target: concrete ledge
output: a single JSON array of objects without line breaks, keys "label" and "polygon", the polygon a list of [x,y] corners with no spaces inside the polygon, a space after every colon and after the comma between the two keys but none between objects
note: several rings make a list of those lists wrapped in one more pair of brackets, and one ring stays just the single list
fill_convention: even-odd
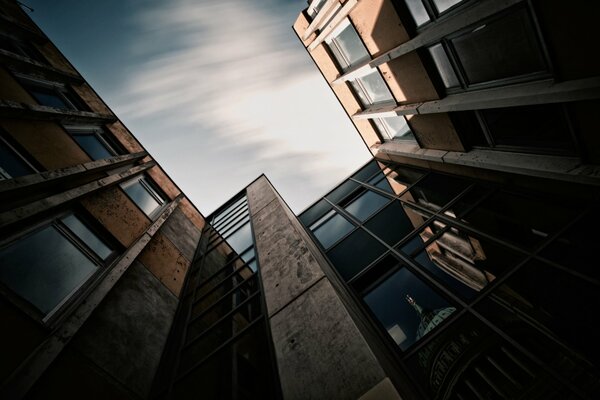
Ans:
[{"label": "concrete ledge", "polygon": [[329,23],[319,34],[315,40],[308,46],[308,50],[311,51],[313,50],[325,40],[343,19],[347,17],[352,10],[358,3],[359,0],[347,0],[343,6]]},{"label": "concrete ledge", "polygon": [[101,124],[116,122],[117,118],[113,115],[107,114],[100,114],[92,112],[72,110],[67,110],[44,106],[17,102],[6,100],[0,100],[0,117],[17,119],[40,120],[58,121],[62,123],[91,123],[103,123]]},{"label": "concrete ledge", "polygon": [[0,62],[10,66],[16,66],[19,68],[19,72],[23,72],[42,73],[46,78],[50,78],[50,80],[56,80],[79,84],[83,83],[84,79],[78,75],[66,72],[47,64],[42,63],[27,57],[12,53],[8,51],[0,49]]},{"label": "concrete ledge", "polygon": [[469,152],[448,152],[436,150],[420,149],[415,145],[390,142],[386,142],[377,147],[372,149],[377,158],[393,161],[398,158],[411,158],[449,164],[461,165],[529,176],[559,180],[583,184],[600,185],[600,165],[583,164],[579,158],[571,157],[531,154],[506,152],[476,149]]},{"label": "concrete ledge", "polygon": [[308,40],[311,34],[317,30],[322,28],[323,24],[332,13],[333,10],[339,7],[334,7],[334,5],[339,5],[339,0],[328,0],[321,9],[311,22],[302,36],[302,40]]},{"label": "concrete ledge", "polygon": [[108,159],[98,160],[76,165],[72,167],[57,169],[7,180],[0,181],[0,197],[10,192],[14,192],[32,188],[44,184],[51,184],[64,181],[87,172],[97,172],[120,166],[127,163],[136,161],[146,156],[147,152],[140,152],[136,153],[116,156]]}]

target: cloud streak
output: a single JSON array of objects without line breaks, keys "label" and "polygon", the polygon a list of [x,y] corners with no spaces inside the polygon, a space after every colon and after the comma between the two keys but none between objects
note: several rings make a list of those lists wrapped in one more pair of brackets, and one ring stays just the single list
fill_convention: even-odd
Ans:
[{"label": "cloud streak", "polygon": [[131,51],[141,63],[129,69],[133,72],[115,95],[117,112],[174,179],[203,212],[210,212],[264,171],[295,211],[299,211],[368,158],[367,151],[334,97],[293,33],[291,26],[300,8],[300,3],[257,1],[222,0],[218,3],[176,0],[149,5],[135,19],[141,33],[130,42]]}]

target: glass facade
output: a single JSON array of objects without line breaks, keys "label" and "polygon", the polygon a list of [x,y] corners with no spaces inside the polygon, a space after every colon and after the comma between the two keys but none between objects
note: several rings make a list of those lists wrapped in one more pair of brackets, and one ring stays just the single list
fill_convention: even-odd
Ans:
[{"label": "glass facade", "polygon": [[[413,379],[423,397],[437,399],[516,398],[523,393],[535,393],[535,398],[592,398],[598,387],[599,347],[594,339],[600,334],[593,315],[600,303],[592,236],[584,234],[586,221],[597,222],[599,214],[592,199],[588,200],[589,207],[582,207],[582,200],[559,199],[515,187],[502,186],[404,166],[372,161],[298,217],[314,236],[346,287],[359,299],[363,317],[380,332],[380,340],[389,348],[395,348],[394,356]],[[320,230],[331,215],[348,222],[342,226],[332,224],[326,234],[336,239],[324,242]]]},{"label": "glass facade", "polygon": [[269,331],[259,274],[259,270],[246,195],[241,195],[219,209],[209,217],[189,273],[180,305],[179,317],[176,321],[169,340],[172,347],[158,380],[162,386],[158,392],[161,398],[194,399],[200,394],[202,398],[219,399],[268,399],[279,398],[279,391],[269,335]]}]

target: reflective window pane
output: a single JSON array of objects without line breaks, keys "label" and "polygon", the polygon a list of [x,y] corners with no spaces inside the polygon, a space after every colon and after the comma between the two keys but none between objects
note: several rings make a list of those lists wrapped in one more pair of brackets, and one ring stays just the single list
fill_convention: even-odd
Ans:
[{"label": "reflective window pane", "polygon": [[394,192],[391,187],[389,182],[387,176],[382,173],[376,175],[367,182],[367,183],[385,191],[394,194]]},{"label": "reflective window pane", "polygon": [[0,172],[0,179],[7,174],[4,178],[14,178],[34,173],[36,172],[20,157],[15,153],[13,149],[6,144],[1,138],[0,141],[0,167],[5,173]]},{"label": "reflective window pane", "polygon": [[464,0],[433,0],[435,6],[438,12],[438,13],[442,13],[448,9],[459,3]]},{"label": "reflective window pane", "polygon": [[361,229],[358,229],[346,238],[327,253],[334,266],[345,280],[348,280],[360,272],[367,266],[386,251],[385,247],[370,235]]},{"label": "reflective window pane", "polygon": [[549,199],[537,199],[515,193],[499,192],[488,198],[462,219],[474,227],[525,248],[533,248],[541,243],[563,226],[577,214],[577,210],[554,203]]},{"label": "reflective window pane", "polygon": [[369,104],[375,104],[389,102],[395,102],[395,101],[379,71],[376,68],[374,71],[367,75],[361,77],[357,79],[361,86],[366,92],[369,100]]},{"label": "reflective window pane", "polygon": [[138,178],[138,180],[131,184],[123,188],[130,198],[143,210],[146,215],[151,216],[152,213],[159,208],[162,204],[158,202],[156,198],[152,196],[146,186],[141,183],[142,178]]},{"label": "reflective window pane", "polygon": [[436,45],[429,47],[428,50],[434,62],[442,80],[446,88],[451,88],[459,86],[460,84],[458,79],[446,52],[441,44],[436,44]]},{"label": "reflective window pane", "polygon": [[300,221],[306,226],[310,226],[315,221],[331,209],[331,206],[326,200],[322,199],[302,213],[299,217]]},{"label": "reflective window pane", "polygon": [[393,117],[382,118],[378,120],[382,123],[387,133],[387,135],[390,139],[405,140],[414,140],[414,136],[404,116],[397,116]]},{"label": "reflective window pane", "polygon": [[73,137],[77,142],[84,150],[93,160],[98,160],[112,157],[113,154],[109,151],[103,143],[94,135],[73,135]]},{"label": "reflective window pane", "polygon": [[373,290],[364,296],[364,301],[400,349],[405,350],[434,329],[452,314],[456,309],[406,268],[401,268]]},{"label": "reflective window pane", "polygon": [[345,60],[338,60],[342,66],[346,68],[362,61],[370,59],[370,56],[357,33],[352,25],[348,25],[334,40],[335,44],[343,54]]},{"label": "reflective window pane", "polygon": [[409,192],[405,193],[400,199],[416,204],[434,211],[438,211],[459,194],[468,187],[468,182],[458,178],[432,173],[412,187]]},{"label": "reflective window pane", "polygon": [[545,62],[526,8],[521,8],[503,17],[481,24],[463,35],[451,40],[467,78],[471,84],[518,76],[546,70]]},{"label": "reflective window pane", "polygon": [[98,255],[102,259],[106,259],[113,251],[95,234],[86,226],[76,216],[71,214],[66,217],[62,218],[63,223],[80,239]]},{"label": "reflective window pane", "polygon": [[250,223],[247,223],[233,233],[227,238],[227,242],[235,251],[235,252],[239,253],[246,249],[253,244],[252,232],[251,231]]},{"label": "reflective window pane", "polygon": [[415,257],[418,263],[462,297],[470,299],[509,269],[515,266],[523,257],[505,248],[483,239],[461,232],[455,228],[451,228],[436,239],[422,252]]},{"label": "reflective window pane", "polygon": [[394,245],[408,234],[414,230],[413,224],[407,216],[400,202],[394,201],[372,218],[365,224],[366,228],[390,245]]},{"label": "reflective window pane", "polygon": [[421,0],[404,0],[408,8],[410,13],[414,20],[416,25],[419,26],[429,21],[430,19],[428,14]]},{"label": "reflective window pane", "polygon": [[373,160],[366,165],[360,170],[351,177],[362,182],[366,182],[369,178],[378,172],[381,172],[381,168],[379,163],[377,161]]},{"label": "reflective window pane", "polygon": [[325,249],[329,248],[333,244],[352,230],[355,227],[351,223],[339,214],[335,214],[334,216],[314,230],[313,234]]},{"label": "reflective window pane", "polygon": [[347,180],[335,189],[329,194],[325,197],[334,203],[338,203],[341,200],[345,198],[356,189],[361,185],[351,180]]},{"label": "reflective window pane", "polygon": [[391,200],[372,191],[367,190],[351,202],[345,207],[346,211],[361,221],[364,221]]},{"label": "reflective window pane", "polygon": [[79,250],[54,227],[50,226],[25,237],[5,248],[0,250],[0,280],[12,290],[28,301],[45,314],[53,310],[58,304],[83,283],[99,268]]}]

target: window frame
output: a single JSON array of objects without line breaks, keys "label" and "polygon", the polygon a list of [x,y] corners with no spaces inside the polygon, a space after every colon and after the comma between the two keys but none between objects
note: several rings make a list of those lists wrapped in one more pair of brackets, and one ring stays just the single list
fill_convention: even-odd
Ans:
[{"label": "window frame", "polygon": [[94,136],[100,144],[110,153],[112,157],[128,153],[123,148],[104,126],[99,125],[71,124],[63,124],[62,127],[84,152],[93,160],[100,160],[103,158],[95,159],[75,138],[75,136]]},{"label": "window frame", "polygon": [[[109,231],[80,207],[75,207],[74,209],[64,210],[60,212],[17,231],[9,233],[0,237],[0,251],[13,245],[20,241],[46,229],[53,229],[85,257],[98,267],[89,277],[76,286],[49,311],[45,313],[39,309],[5,283],[0,281],[0,295],[43,326],[54,327],[67,313],[69,309],[83,300],[86,291],[100,282],[119,258],[123,249],[121,244],[115,239]],[[112,251],[104,260],[61,220],[69,216],[74,216],[105,245]]]},{"label": "window frame", "polygon": [[[86,112],[91,111],[79,97],[69,86],[63,83],[48,80],[23,74],[18,72],[12,72],[18,81],[36,103],[42,106],[54,108],[61,110],[74,111],[82,111]],[[67,108],[48,106],[40,103],[32,92],[36,87],[51,92],[65,104]]]},{"label": "window frame", "polygon": [[[447,95],[477,90],[547,79],[553,79],[554,71],[542,33],[534,11],[525,1],[515,5],[452,33],[435,42],[431,43],[419,50],[421,58],[425,58],[429,67],[434,73],[437,87]],[[523,10],[526,12],[532,32],[532,39],[536,42],[544,68],[543,70],[476,83],[470,83],[458,53],[452,44],[452,40],[472,33],[491,23]],[[446,87],[442,80],[440,72],[429,49],[440,45],[458,82],[458,86]],[[457,6],[463,3],[458,3]]]},{"label": "window frame", "polygon": [[[135,206],[152,221],[154,221],[164,208],[169,204],[170,200],[169,198],[147,174],[143,173],[138,175],[127,181],[120,184],[120,186],[123,191]],[[148,215],[129,194],[125,189],[135,184],[139,183],[144,190],[160,205]]]},{"label": "window frame", "polygon": [[[0,140],[15,156],[26,164],[33,172],[30,174],[37,174],[43,170],[34,160],[25,153],[19,149],[16,143],[11,139],[9,135],[5,133],[1,128],[0,130]],[[14,179],[18,178],[10,175],[10,173],[2,168],[2,165],[0,165],[0,181]],[[26,175],[20,175],[23,176],[28,176]]]}]

